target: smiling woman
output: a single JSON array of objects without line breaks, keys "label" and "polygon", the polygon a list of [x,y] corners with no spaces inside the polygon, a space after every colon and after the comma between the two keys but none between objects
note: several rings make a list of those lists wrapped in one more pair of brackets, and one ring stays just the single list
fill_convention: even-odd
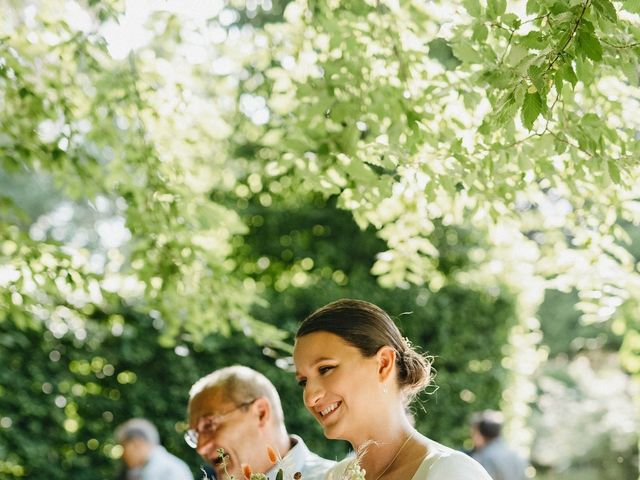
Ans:
[{"label": "smiling woman", "polygon": [[[491,480],[479,464],[464,454],[444,446],[422,435],[413,428],[405,410],[415,396],[431,382],[431,359],[416,352],[404,338],[388,314],[375,305],[364,301],[343,299],[324,306],[307,317],[298,329],[294,353],[297,381],[303,389],[303,398],[306,407],[321,425],[327,438],[347,440],[359,454],[356,460],[365,471],[367,480],[391,479],[398,480]],[[348,458],[331,470],[327,479],[350,479],[354,460]]]}]

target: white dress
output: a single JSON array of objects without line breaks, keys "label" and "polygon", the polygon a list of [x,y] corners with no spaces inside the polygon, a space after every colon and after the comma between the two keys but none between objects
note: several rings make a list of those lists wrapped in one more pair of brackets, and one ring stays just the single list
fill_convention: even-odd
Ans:
[{"label": "white dress", "polygon": [[[466,454],[452,449],[432,440],[428,439],[428,453],[413,476],[411,480],[491,480],[491,478],[481,465]],[[336,465],[328,472],[325,480],[343,480],[342,475],[353,458],[350,457],[340,462]]]}]

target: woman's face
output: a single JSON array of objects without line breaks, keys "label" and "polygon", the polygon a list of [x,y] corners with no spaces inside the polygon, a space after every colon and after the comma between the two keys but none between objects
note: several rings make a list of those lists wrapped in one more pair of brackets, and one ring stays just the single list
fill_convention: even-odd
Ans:
[{"label": "woman's face", "polygon": [[297,380],[304,390],[303,397],[305,405],[323,427],[325,436],[332,439],[343,439],[357,444],[356,437],[363,435],[379,410],[379,399],[382,390],[378,370],[378,362],[377,355],[366,359],[358,349],[334,334],[326,332],[316,332],[297,338],[294,349],[294,359]]}]

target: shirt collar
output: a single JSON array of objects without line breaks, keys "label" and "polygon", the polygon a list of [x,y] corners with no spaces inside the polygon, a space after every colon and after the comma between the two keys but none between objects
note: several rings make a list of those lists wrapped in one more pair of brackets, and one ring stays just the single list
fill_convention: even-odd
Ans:
[{"label": "shirt collar", "polygon": [[296,435],[290,435],[290,439],[293,446],[282,459],[282,460],[272,467],[266,474],[269,480],[275,480],[278,470],[282,468],[285,473],[285,477],[289,477],[298,472],[302,472],[308,456],[310,452],[303,439]]}]

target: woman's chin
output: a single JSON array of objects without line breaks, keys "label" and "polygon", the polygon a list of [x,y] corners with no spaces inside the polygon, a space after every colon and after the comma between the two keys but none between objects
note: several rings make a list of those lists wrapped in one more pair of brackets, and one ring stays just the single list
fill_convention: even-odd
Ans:
[{"label": "woman's chin", "polygon": [[327,439],[336,440],[345,440],[344,433],[344,432],[335,425],[327,425],[329,426],[324,426],[324,435]]},{"label": "woman's chin", "polygon": [[332,432],[330,430],[326,430],[325,429],[324,434],[327,439],[335,440],[339,440],[340,438]]}]

